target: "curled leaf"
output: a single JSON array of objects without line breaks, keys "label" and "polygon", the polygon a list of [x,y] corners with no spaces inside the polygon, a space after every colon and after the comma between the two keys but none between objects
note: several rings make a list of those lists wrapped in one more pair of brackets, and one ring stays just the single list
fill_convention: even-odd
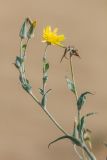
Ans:
[{"label": "curled leaf", "polygon": [[82,106],[83,106],[86,100],[86,95],[89,94],[93,94],[90,92],[86,92],[82,93],[78,99],[77,104],[78,111],[79,110],[81,110]]}]

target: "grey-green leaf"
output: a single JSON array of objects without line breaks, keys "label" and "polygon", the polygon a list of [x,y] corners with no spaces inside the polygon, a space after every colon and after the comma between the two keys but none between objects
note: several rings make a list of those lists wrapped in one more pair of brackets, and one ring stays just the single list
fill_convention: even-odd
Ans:
[{"label": "grey-green leaf", "polygon": [[28,18],[26,18],[21,28],[19,35],[21,39],[26,38],[27,38],[28,29],[28,25],[30,25],[30,19]]},{"label": "grey-green leaf", "polygon": [[83,116],[82,117],[79,123],[78,124],[77,128],[80,134],[81,134],[81,130],[82,132],[85,127],[85,118],[89,116],[95,115],[96,113],[97,112],[92,112],[90,113],[89,113]]},{"label": "grey-green leaf", "polygon": [[47,72],[49,68],[49,64],[45,58],[43,60],[43,69],[44,73],[48,73]]},{"label": "grey-green leaf", "polygon": [[66,78],[68,89],[74,93],[75,95],[75,88],[74,84],[70,79]]},{"label": "grey-green leaf", "polygon": [[42,108],[46,108],[47,96],[45,95],[43,95],[41,103]]},{"label": "grey-green leaf", "polygon": [[83,116],[78,124],[77,128],[80,135],[81,135],[81,133],[83,130],[84,129],[85,117]]},{"label": "grey-green leaf", "polygon": [[21,74],[19,78],[23,88],[28,92],[31,92],[32,88],[28,80],[26,79],[24,78],[26,77],[22,77]]},{"label": "grey-green leaf", "polygon": [[85,92],[83,93],[82,93],[78,99],[77,104],[78,110],[82,110],[81,109],[84,104],[86,100],[86,95],[89,94],[93,94],[90,92]]},{"label": "grey-green leaf", "polygon": [[51,90],[50,88],[49,90],[44,93],[46,94],[44,94],[42,89],[40,89],[42,93],[43,96],[41,101],[41,105],[44,109],[46,106],[47,99],[47,95]]},{"label": "grey-green leaf", "polygon": [[20,68],[22,63],[23,63],[23,59],[22,58],[17,56],[16,58],[15,65],[17,68]]},{"label": "grey-green leaf", "polygon": [[50,145],[60,140],[64,139],[68,139],[72,141],[72,142],[78,146],[81,146],[81,142],[77,139],[72,136],[65,135],[67,136],[63,136],[58,138],[50,143],[49,143],[48,147],[49,149]]},{"label": "grey-green leaf", "polygon": [[43,89],[39,88],[39,91],[42,96],[44,94]]},{"label": "grey-green leaf", "polygon": [[43,78],[43,83],[45,84],[46,83],[48,79],[48,75],[46,73]]}]

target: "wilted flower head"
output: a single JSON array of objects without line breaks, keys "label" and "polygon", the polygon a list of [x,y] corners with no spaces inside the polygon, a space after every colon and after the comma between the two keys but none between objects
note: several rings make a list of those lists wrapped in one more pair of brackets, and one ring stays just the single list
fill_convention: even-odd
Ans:
[{"label": "wilted flower head", "polygon": [[66,59],[67,57],[66,58],[67,55],[71,58],[73,55],[76,56],[80,57],[78,53],[78,51],[75,47],[71,46],[67,46],[69,47],[65,47],[64,53],[61,59],[61,62],[65,56]]},{"label": "wilted flower head", "polygon": [[62,35],[57,35],[58,29],[59,28],[56,28],[52,31],[50,26],[47,26],[43,31],[43,41],[41,42],[45,42],[49,44],[62,46],[64,46],[60,43],[64,41],[65,37],[62,33]]}]

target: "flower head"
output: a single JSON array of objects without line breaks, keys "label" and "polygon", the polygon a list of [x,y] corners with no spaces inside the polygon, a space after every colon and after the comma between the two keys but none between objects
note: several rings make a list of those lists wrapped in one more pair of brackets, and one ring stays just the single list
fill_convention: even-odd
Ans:
[{"label": "flower head", "polygon": [[43,42],[47,42],[49,44],[62,46],[64,46],[60,43],[64,41],[65,37],[62,33],[62,35],[57,35],[58,29],[59,28],[56,28],[52,31],[50,26],[47,26],[43,31]]}]

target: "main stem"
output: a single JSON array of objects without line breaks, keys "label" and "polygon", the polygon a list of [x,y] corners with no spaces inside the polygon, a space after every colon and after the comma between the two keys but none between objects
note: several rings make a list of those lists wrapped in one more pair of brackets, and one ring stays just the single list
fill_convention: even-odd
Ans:
[{"label": "main stem", "polygon": [[[83,144],[82,149],[83,157],[86,158],[85,155],[84,151],[85,151],[90,159],[91,160],[96,160],[95,156],[94,155],[88,148],[85,143],[84,141]],[[70,67],[72,79],[75,89],[75,93],[76,103],[78,100],[78,95],[76,86],[75,81],[73,68],[72,61],[72,56],[70,56]],[[81,117],[80,112],[79,110],[78,112],[78,116],[77,114],[78,118],[78,124],[79,122]]]}]

